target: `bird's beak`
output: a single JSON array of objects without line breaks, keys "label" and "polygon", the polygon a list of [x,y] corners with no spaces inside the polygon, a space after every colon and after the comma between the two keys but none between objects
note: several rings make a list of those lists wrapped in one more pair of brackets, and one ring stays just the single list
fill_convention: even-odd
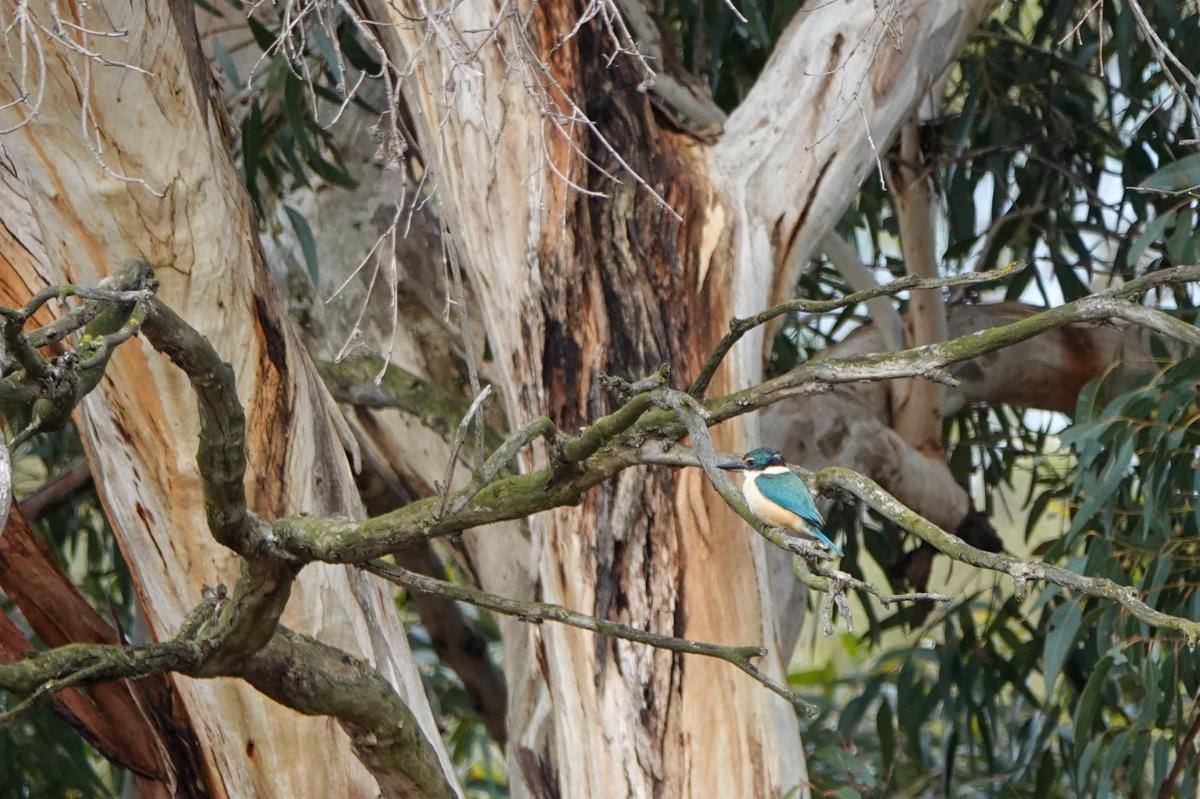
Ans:
[{"label": "bird's beak", "polygon": [[747,466],[742,462],[737,461],[729,463],[718,464],[718,468],[728,471],[743,471],[747,469]]}]

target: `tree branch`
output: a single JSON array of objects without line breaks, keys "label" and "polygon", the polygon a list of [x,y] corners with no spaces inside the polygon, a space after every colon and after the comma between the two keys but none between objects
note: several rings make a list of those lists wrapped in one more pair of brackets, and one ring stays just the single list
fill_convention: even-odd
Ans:
[{"label": "tree branch", "polygon": [[197,462],[202,480],[207,518],[210,530],[217,541],[237,552],[245,554],[250,551],[252,519],[246,504],[244,481],[246,466],[245,443],[245,416],[237,396],[233,368],[219,356],[207,339],[163,303],[154,301],[143,328],[147,340],[186,374],[196,395],[200,426]]},{"label": "tree branch", "polygon": [[[448,440],[452,437],[458,423],[466,414],[469,403],[462,398],[442,389],[432,382],[424,379],[392,363],[385,364],[381,357],[369,355],[350,357],[342,362],[317,361],[316,366],[326,386],[337,401],[369,408],[397,408],[416,416],[427,427]],[[492,428],[485,426],[485,444],[490,450],[498,447],[504,438]],[[374,378],[381,374],[378,384]]]},{"label": "tree branch", "polygon": [[[857,253],[851,244],[835,232],[830,232],[822,239],[821,247],[827,257],[854,292],[864,292],[876,288],[879,284],[866,266],[862,264]],[[904,325],[900,314],[886,296],[880,295],[865,300],[875,327],[881,332],[887,351],[897,351],[904,347]]]},{"label": "tree branch", "polygon": [[924,278],[918,275],[911,275],[883,284],[864,289],[836,300],[816,300],[792,299],[776,305],[751,317],[732,319],[729,325],[730,330],[718,344],[689,388],[687,393],[701,397],[724,358],[732,348],[747,332],[780,316],[793,313],[826,313],[850,306],[910,290],[937,289],[954,286],[982,284],[1004,279],[1025,268],[1024,262],[1015,262],[987,272],[967,274],[943,278]]},{"label": "tree branch", "polygon": [[712,99],[703,87],[673,74],[674,55],[663,47],[662,36],[643,0],[616,0],[616,4],[646,60],[660,65],[648,88],[666,103],[685,116],[693,125],[703,130],[718,130],[728,117]]},{"label": "tree branch", "polygon": [[451,799],[458,795],[444,774],[435,749],[426,740],[412,711],[388,681],[366,661],[281,626],[266,646],[247,661],[232,668],[229,676],[239,676],[264,694],[303,714],[333,716],[350,736],[354,750],[379,783],[382,797],[427,797],[431,799]]},{"label": "tree branch", "polygon": [[[72,286],[51,286],[38,293],[19,310],[0,308],[0,325],[6,351],[14,359],[0,364],[2,371],[15,371],[0,381],[0,398],[22,402],[33,401],[31,422],[8,445],[14,448],[40,431],[60,428],[80,400],[98,385],[113,350],[138,332],[157,283],[148,264],[137,260],[126,262],[101,283],[102,289],[88,289]],[[74,294],[85,297],[84,306],[50,325],[25,335],[23,328],[32,315],[53,297],[65,297]],[[41,357],[34,349],[49,342],[44,332],[50,330],[59,336],[78,330],[81,325],[83,334],[78,343],[64,354],[50,358]]]},{"label": "tree branch", "polygon": [[279,626],[266,646],[247,658],[215,668],[209,659],[221,643],[200,633],[216,615],[221,595],[215,594],[196,609],[177,637],[166,643],[132,647],[100,644],[72,644],[32,655],[23,661],[0,665],[0,688],[29,696],[0,717],[1,730],[41,700],[65,688],[121,678],[138,678],[164,672],[176,672],[197,677],[240,677],[270,697],[304,714],[335,716],[350,735],[357,754],[377,778],[385,796],[453,797],[456,793],[443,774],[434,749],[426,742],[412,713],[390,684],[363,660]]},{"label": "tree branch", "polygon": [[926,601],[944,603],[952,602],[954,597],[943,594],[920,592],[913,592],[898,594],[888,593],[871,584],[854,577],[840,570],[829,570],[795,555],[792,560],[793,570],[798,580],[811,589],[826,593],[838,593],[850,588],[875,597],[886,607],[906,602],[915,602]]},{"label": "tree branch", "polygon": [[[1009,324],[965,335],[955,339],[914,348],[897,353],[872,354],[812,361],[802,364],[788,373],[708,403],[714,420],[718,422],[774,402],[783,397],[813,391],[815,386],[852,382],[914,377],[954,381],[942,370],[947,366],[1001,349],[1057,327],[1080,322],[1107,322],[1114,317],[1126,318],[1139,324],[1153,324],[1176,340],[1194,347],[1200,339],[1197,329],[1161,311],[1127,302],[1128,298],[1164,285],[1200,281],[1200,266],[1183,266],[1154,272],[1124,284],[1033,315]],[[661,422],[661,417],[643,420],[645,425]]]},{"label": "tree branch", "polygon": [[[72,701],[70,693],[60,697],[67,707],[54,702],[56,712],[65,711],[64,718],[109,759],[143,777],[161,783],[157,788],[142,786],[150,796],[164,796],[170,784],[191,786],[200,754],[185,725],[181,725],[170,681],[153,678],[135,681],[119,681],[95,686]],[[19,609],[29,627],[44,646],[55,647],[75,642],[120,644],[120,634],[81,596],[61,569],[44,541],[33,534],[20,509],[14,507],[0,537],[0,590]],[[35,648],[10,645],[6,647],[16,659]],[[174,794],[194,795],[190,787],[175,790]]]},{"label": "tree branch", "polygon": [[[676,440],[688,432],[674,410],[649,409],[611,441],[604,442],[588,460],[567,467],[553,463],[537,472],[498,479],[480,487],[460,509],[436,518],[436,497],[418,500],[392,512],[361,521],[288,516],[270,524],[279,548],[302,561],[361,562],[383,556],[397,547],[578,502],[585,491],[640,460],[636,447],[649,440]],[[1120,286],[1004,325],[951,340],[895,353],[857,355],[805,363],[788,373],[704,404],[707,427],[795,395],[818,392],[840,383],[911,377],[935,378],[953,382],[944,367],[1018,343],[1053,328],[1084,321],[1105,321],[1121,315],[1157,325],[1191,346],[1200,346],[1200,331],[1160,311],[1131,304],[1124,299],[1159,286],[1200,280],[1200,265],[1158,271]],[[766,311],[753,319],[767,321]]]},{"label": "tree branch", "polygon": [[814,481],[823,489],[837,488],[850,492],[882,515],[952,559],[976,567],[1012,576],[1019,597],[1024,595],[1030,581],[1049,582],[1083,595],[1118,603],[1141,621],[1151,626],[1181,634],[1191,647],[1200,642],[1200,622],[1173,616],[1156,610],[1143,602],[1134,587],[1120,585],[1106,578],[1084,576],[1051,564],[1035,561],[1022,561],[1007,554],[987,552],[973,547],[921,517],[906,507],[871,480],[858,473],[837,467],[829,467],[814,474]]},{"label": "tree branch", "polygon": [[1194,762],[1193,744],[1200,731],[1200,693],[1192,702],[1190,711],[1193,716],[1193,721],[1176,748],[1174,763],[1160,786],[1156,795],[1157,799],[1170,799],[1174,794],[1175,785],[1189,762]]},{"label": "tree branch", "polygon": [[[939,375],[947,365],[981,355],[1068,323],[1123,318],[1200,347],[1200,330],[1160,311],[1131,303],[1127,298],[1158,286],[1200,280],[1200,266],[1157,271],[1123,285],[997,328],[901,352],[850,357],[806,363],[786,375],[707,403],[665,386],[665,374],[628,387],[643,389],[575,438],[563,437],[548,420],[533,420],[497,449],[479,471],[482,478],[452,498],[448,513],[438,516],[435,496],[364,521],[297,517],[262,523],[245,508],[243,423],[230,371],[204,338],[158,301],[150,301],[142,332],[190,376],[202,419],[198,457],[205,480],[205,500],[214,536],[243,555],[243,568],[233,596],[226,601],[223,594],[199,607],[174,641],[142,647],[67,645],[0,668],[0,688],[41,696],[65,686],[171,670],[198,676],[243,676],[264,691],[305,712],[337,714],[377,776],[400,792],[418,784],[438,795],[442,782],[426,783],[432,750],[414,738],[415,722],[396,722],[400,700],[368,665],[275,626],[298,566],[310,560],[367,563],[403,544],[576,502],[588,488],[632,465],[645,462],[667,442],[691,434],[699,462],[722,497],[772,543],[810,563],[808,583],[828,592],[823,614],[829,622],[835,604],[847,612],[844,589],[864,590],[887,602],[920,599],[945,600],[935,595],[889,595],[818,563],[826,554],[801,540],[756,524],[738,493],[716,466],[707,427],[795,393],[814,391],[842,382]],[[1141,601],[1134,589],[1053,566],[975,549],[912,512],[865,477],[841,468],[818,472],[817,484],[847,489],[915,535],[956,560],[1011,575],[1022,590],[1029,580],[1046,580],[1090,596],[1117,602],[1143,621],[1200,642],[1200,623],[1157,612]],[[723,658],[794,703],[796,695],[758,670],[750,661],[763,652],[757,647],[723,647],[660,636],[547,605],[519,603],[371,562],[366,568],[479,606],[530,618],[544,618],[677,651]],[[550,466],[532,474],[500,477],[502,467],[537,436],[549,437],[553,451]],[[746,322],[759,324],[783,311],[771,310]],[[989,274],[968,276],[965,280],[995,279]]]},{"label": "tree branch", "polygon": [[31,522],[41,518],[48,511],[57,508],[90,485],[92,480],[91,472],[86,459],[80,457],[69,463],[65,468],[61,468],[35,490],[22,498],[19,503],[22,514]]},{"label": "tree branch", "polygon": [[[276,645],[278,622],[302,563],[273,547],[269,528],[248,511],[244,483],[246,466],[244,413],[237,396],[232,367],[221,359],[206,339],[160,301],[140,299],[128,310],[126,295],[80,291],[82,295],[110,304],[89,321],[77,351],[87,355],[61,363],[72,401],[81,394],[74,386],[95,386],[113,348],[141,330],[149,341],[187,375],[196,394],[200,426],[197,461],[202,480],[208,524],[216,540],[243,556],[233,596],[226,598],[223,590],[197,610],[172,642],[141,647],[70,644],[0,668],[0,687],[30,695],[2,719],[7,724],[43,697],[73,685],[173,671],[199,677],[242,676],[278,701],[305,712],[334,714],[351,734],[359,755],[386,791],[394,795],[454,796],[454,789],[445,779],[435,749],[426,742],[414,717],[384,678],[367,663],[298,635]],[[141,258],[124,263],[117,274],[135,277],[139,285],[155,285],[151,266]],[[16,311],[5,313],[9,331],[18,324]],[[34,301],[37,306],[45,302],[43,291]],[[26,341],[19,331],[8,339]]]},{"label": "tree branch", "polygon": [[444,596],[529,622],[551,621],[679,653],[700,655],[728,661],[799,709],[811,715],[817,710],[785,686],[777,682],[753,665],[751,659],[766,655],[766,649],[760,646],[724,646],[661,635],[616,622],[601,619],[547,603],[521,601],[503,597],[480,590],[434,579],[379,561],[369,561],[361,567],[408,589]]}]

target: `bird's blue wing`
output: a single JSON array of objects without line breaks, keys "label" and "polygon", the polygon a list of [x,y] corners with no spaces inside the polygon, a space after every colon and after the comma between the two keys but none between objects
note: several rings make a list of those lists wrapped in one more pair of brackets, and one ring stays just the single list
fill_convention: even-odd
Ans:
[{"label": "bird's blue wing", "polygon": [[811,494],[803,481],[792,472],[774,474],[761,474],[756,479],[756,486],[766,499],[797,514],[811,525],[822,527],[825,521],[816,507]]},{"label": "bird's blue wing", "polygon": [[815,504],[812,496],[804,482],[791,471],[786,473],[770,474],[762,474],[756,478],[756,486],[764,498],[789,510],[801,517],[807,524],[812,533],[839,555],[843,554],[840,548],[825,534],[823,529],[825,522]]}]

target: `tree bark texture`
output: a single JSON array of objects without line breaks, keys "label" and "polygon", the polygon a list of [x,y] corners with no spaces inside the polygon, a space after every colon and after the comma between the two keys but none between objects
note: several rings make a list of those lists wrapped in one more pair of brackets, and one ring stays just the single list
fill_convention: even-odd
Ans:
[{"label": "tree bark texture", "polygon": [[[597,379],[600,372],[640,378],[667,361],[686,382],[718,340],[730,316],[753,312],[790,293],[798,269],[851,199],[849,191],[873,165],[871,138],[882,148],[992,4],[988,3],[900,4],[893,18],[864,2],[801,14],[785,34],[761,79],[714,146],[663,126],[637,87],[643,76],[623,57],[606,70],[604,34],[587,24],[569,36],[584,8],[571,2],[541,3],[529,10],[529,26],[517,26],[509,4],[466,0],[433,21],[416,3],[368,3],[375,18],[397,24],[378,31],[394,63],[421,65],[402,86],[416,129],[421,156],[439,190],[439,209],[476,295],[507,419],[514,425],[544,413],[571,432],[611,406]],[[593,639],[589,634],[545,626],[520,628],[506,636],[511,779],[517,796],[770,796],[808,787],[793,710],[723,666]],[[771,588],[765,552],[696,473],[633,469],[590,493],[578,507],[543,514],[529,521],[529,590],[540,598],[663,632],[723,643],[764,643],[772,649],[767,669],[780,677],[789,653],[776,620],[784,609]],[[752,333],[732,354],[711,390],[715,393],[743,387],[762,375],[763,337]],[[748,418],[716,430],[717,446],[734,451],[759,442],[756,423]],[[622,180],[617,185],[586,165],[585,156]],[[486,589],[499,590],[485,565],[479,576]],[[560,179],[606,196],[591,198]],[[470,52],[469,70],[455,58]],[[494,34],[495,46],[477,47]]]},{"label": "tree bark texture", "polygon": [[[349,434],[286,319],[264,266],[253,212],[231,160],[223,113],[212,97],[212,76],[198,46],[190,1],[152,4],[107,4],[112,25],[128,36],[88,42],[114,60],[139,64],[152,76],[90,62],[76,52],[47,44],[46,94],[40,112],[30,124],[4,138],[0,193],[4,222],[2,294],[19,299],[49,283],[92,284],[127,256],[143,256],[156,266],[163,299],[203,333],[233,366],[247,418],[249,505],[267,518],[295,512],[356,515],[363,513],[340,441]],[[143,344],[120,347],[99,389],[86,399],[76,417],[101,498],[133,577],[151,632],[159,640],[173,634],[206,585],[233,582],[237,560],[214,542],[207,528],[195,460],[197,421],[191,387],[166,359]],[[378,788],[334,719],[301,717],[237,681],[178,679],[179,687],[203,752],[211,796],[376,796]],[[302,572],[283,622],[370,661],[407,699],[453,778],[388,588],[368,575],[342,568],[315,565]],[[90,110],[89,135],[103,145],[97,159],[79,131],[83,102]],[[33,3],[34,12],[48,17],[48,5]],[[14,98],[8,84],[0,92],[4,103]]]}]

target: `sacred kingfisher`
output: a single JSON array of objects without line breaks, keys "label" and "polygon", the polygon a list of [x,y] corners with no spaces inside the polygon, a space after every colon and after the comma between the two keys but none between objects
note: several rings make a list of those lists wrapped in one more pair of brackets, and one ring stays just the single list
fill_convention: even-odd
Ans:
[{"label": "sacred kingfisher", "polygon": [[781,453],[772,449],[756,448],[745,454],[740,461],[718,465],[720,469],[746,472],[742,487],[742,492],[752,513],[767,524],[788,529],[807,537],[817,539],[840,556],[844,553],[821,529],[825,523],[806,484],[786,466]]}]

